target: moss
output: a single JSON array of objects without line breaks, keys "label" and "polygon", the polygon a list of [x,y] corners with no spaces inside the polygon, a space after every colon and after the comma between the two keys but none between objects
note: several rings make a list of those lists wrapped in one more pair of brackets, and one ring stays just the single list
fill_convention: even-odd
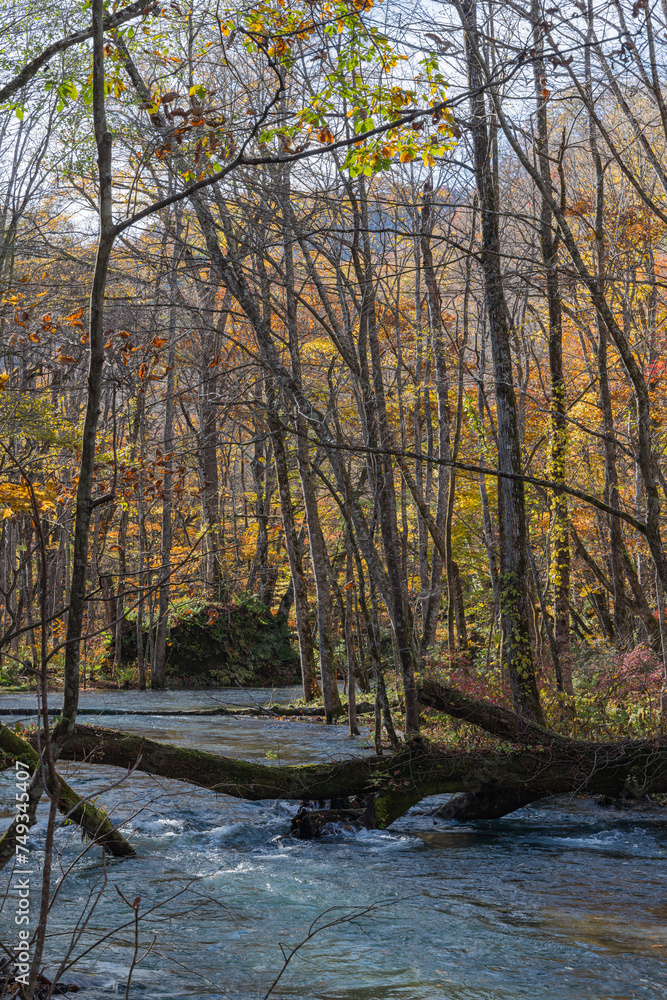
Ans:
[{"label": "moss", "polygon": [[[254,600],[238,604],[222,605],[200,602],[187,603],[170,612],[166,673],[173,683],[232,686],[238,683],[253,686],[282,686],[297,683],[301,680],[299,656],[293,645],[292,633],[286,620]],[[137,658],[136,618],[127,617],[122,632],[122,662],[127,665]],[[114,643],[110,638],[107,645],[109,660],[113,659]],[[148,630],[144,628],[144,637],[148,638]]]}]

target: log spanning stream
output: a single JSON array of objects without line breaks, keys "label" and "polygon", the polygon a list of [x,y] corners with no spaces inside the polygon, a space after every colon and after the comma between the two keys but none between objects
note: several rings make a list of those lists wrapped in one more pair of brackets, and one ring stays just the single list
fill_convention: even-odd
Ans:
[{"label": "log spanning stream", "polygon": [[[81,1000],[123,996],[135,943],[130,911],[116,889],[130,902],[140,895],[140,956],[154,939],[152,950],[134,970],[129,997],[174,1000],[198,997],[261,1000],[284,963],[279,945],[292,946],[305,938],[313,920],[331,921],[377,903],[372,911],[319,933],[292,958],[272,996],[288,1000],[600,1000],[656,1000],[667,997],[667,809],[597,807],[588,799],[545,800],[502,819],[465,825],[433,818],[430,811],[447,797],[424,801],[386,830],[353,831],[341,827],[317,841],[296,841],[287,836],[297,803],[268,801],[250,802],[137,772],[111,791],[102,791],[122,775],[118,769],[63,762],[60,773],[84,795],[98,796],[136,848],[138,858],[107,862],[106,885],[99,849],[92,847],[66,879],[54,905],[49,927],[46,972],[60,960],[83,910],[102,888],[101,896],[74,954],[108,934],[107,939],[62,978],[82,987]],[[226,716],[127,715],[99,723],[154,739],[263,763],[322,762],[370,753],[365,735],[351,741],[344,727],[328,727],[314,722]],[[92,692],[81,695],[82,721],[94,723],[96,709],[133,712],[263,703],[267,692]],[[79,830],[64,826],[56,835],[62,869],[82,850]],[[13,775],[5,771],[0,782],[0,812],[5,826],[14,794]],[[41,806],[40,822],[30,835],[36,872],[47,810]],[[17,720],[30,703],[27,696],[2,696],[1,708],[15,710]],[[0,911],[0,937],[13,943],[13,910]],[[294,691],[274,694],[285,703]],[[3,889],[9,872],[0,874]]]}]

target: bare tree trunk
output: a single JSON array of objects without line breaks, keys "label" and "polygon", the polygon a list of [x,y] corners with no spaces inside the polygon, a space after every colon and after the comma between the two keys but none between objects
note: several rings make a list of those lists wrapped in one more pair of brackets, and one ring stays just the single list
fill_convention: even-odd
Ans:
[{"label": "bare tree trunk", "polygon": [[[387,453],[378,456],[374,466],[375,493],[389,585],[389,608],[405,699],[405,734],[419,731],[419,709],[416,696],[415,679],[416,653],[413,642],[412,618],[407,595],[407,582],[402,573],[401,547],[398,529],[393,464]],[[374,411],[368,415],[369,428],[374,428],[380,448],[392,448],[392,438],[388,421],[376,313],[375,290],[369,231],[368,207],[364,178],[359,183],[359,211],[355,212],[361,231],[362,259],[355,262],[362,290],[360,333],[363,328],[370,350],[373,397],[370,402]]]},{"label": "bare tree trunk", "polygon": [[[206,365],[203,369],[199,395],[199,420],[200,434],[199,449],[200,473],[202,481],[202,502],[206,530],[205,549],[206,571],[206,583],[213,600],[221,600],[223,595],[223,585],[220,561],[219,516],[219,479],[217,457],[217,411],[212,399],[211,377]],[[210,352],[206,352],[204,356],[208,357]]]},{"label": "bare tree trunk", "polygon": [[459,567],[457,563],[453,561],[452,564],[453,603],[459,649],[463,651],[467,650],[468,642],[467,629],[465,615],[465,607]]},{"label": "bare tree trunk", "polygon": [[273,455],[279,492],[283,525],[293,587],[296,623],[299,646],[304,699],[307,703],[313,700],[320,694],[317,682],[312,632],[310,624],[307,585],[304,573],[301,547],[296,529],[293,504],[289,481],[289,472],[283,433],[272,403],[274,393],[270,385],[266,387],[269,404],[267,411],[267,421],[272,434],[273,446]]},{"label": "bare tree trunk", "polygon": [[274,472],[271,460],[271,442],[267,439],[262,414],[265,407],[262,397],[262,382],[258,379],[256,385],[255,399],[257,414],[255,421],[255,438],[252,445],[253,453],[250,465],[252,474],[255,494],[255,519],[257,526],[256,552],[248,579],[247,591],[251,592],[256,588],[258,600],[268,608],[272,606],[276,575],[269,562],[269,529],[271,506],[275,485]]},{"label": "bare tree trunk", "polygon": [[145,600],[144,595],[146,576],[145,568],[146,554],[146,539],[143,492],[144,488],[143,472],[139,473],[138,522],[137,584],[136,624],[137,660],[139,690],[144,690],[146,686],[144,624],[144,608]]},{"label": "bare tree trunk", "polygon": [[[598,337],[597,354],[600,406],[601,406],[604,441],[605,471],[605,502],[619,509],[620,504],[615,433],[608,368],[608,332],[602,315],[598,312],[596,316]],[[614,640],[619,649],[624,645],[627,620],[626,596],[622,553],[624,546],[620,519],[612,516],[608,518],[610,538],[609,564],[614,596]],[[604,229],[604,170],[598,147],[595,124],[589,115],[589,141],[595,173],[595,266],[600,290],[604,290],[606,271],[606,255]],[[585,60],[586,84],[590,100],[592,98],[592,88],[590,54],[587,49]],[[592,16],[589,10],[589,25]]]},{"label": "bare tree trunk", "polygon": [[[450,468],[445,536],[448,557],[448,638],[450,650],[454,648],[454,626],[455,622],[459,650],[466,651],[468,643],[463,594],[459,570],[453,559],[452,542],[452,533],[456,494],[456,469],[454,465]],[[459,353],[457,381],[457,405],[452,456],[453,462],[458,461],[463,415],[465,356],[469,333],[469,297],[471,262],[470,258],[466,263],[466,282],[463,306],[463,338],[461,344],[457,343]],[[474,239],[475,228],[473,216],[472,234]]]},{"label": "bare tree trunk", "polygon": [[73,554],[65,653],[62,722],[58,729],[65,733],[74,725],[78,708],[80,644],[82,633],[88,560],[88,545],[91,514],[94,506],[93,493],[96,437],[100,411],[104,357],[104,308],[106,277],[114,239],[112,209],[112,137],[107,127],[105,101],[103,0],[93,0],[92,9],[93,39],[93,113],[99,184],[99,238],[90,299],[90,315],[89,330],[90,346],[86,409],[82,434],[73,544]]},{"label": "bare tree trunk", "polygon": [[163,459],[165,463],[162,491],[161,544],[161,559],[158,612],[158,619],[151,677],[151,687],[155,689],[164,689],[166,677],[166,647],[168,624],[171,566],[173,490],[173,455],[174,449],[173,428],[174,406],[174,374],[176,339],[176,306],[175,302],[176,286],[176,247],[174,247],[169,283],[170,293],[168,338],[167,375],[165,402],[163,444],[164,452]]},{"label": "bare tree trunk", "polygon": [[[511,325],[504,294],[498,221],[498,199],[492,173],[483,76],[471,38],[477,39],[476,0],[464,0],[462,7],[466,31],[466,56],[470,94],[471,119],[470,124],[481,221],[482,243],[480,256],[484,276],[486,303],[492,349],[497,412],[498,458],[500,471],[521,475],[521,453],[510,341]],[[504,633],[504,649],[514,705],[518,714],[539,722],[543,719],[537,688],[529,630],[528,570],[524,491],[522,481],[502,477],[499,483],[501,542],[501,611]]]},{"label": "bare tree trunk", "polygon": [[356,661],[353,639],[354,576],[352,546],[348,530],[346,558],[345,614],[345,641],[347,668],[348,690],[348,718],[350,735],[358,735],[359,731],[357,723],[356,700],[356,679],[355,675]]},{"label": "bare tree trunk", "polygon": [[[333,649],[331,611],[331,592],[328,573],[328,558],[320,521],[317,499],[309,454],[308,435],[308,425],[304,415],[298,412],[296,420],[297,446],[297,458],[307,522],[311,560],[316,589],[317,618],[321,684],[327,723],[331,723],[334,717],[342,713],[342,707],[338,691]],[[283,187],[280,194],[283,212],[283,242],[285,257],[285,286],[287,321],[290,355],[293,375],[301,385],[301,366],[299,344],[297,301],[295,290],[291,227],[289,172],[285,171],[282,180]]]},{"label": "bare tree trunk", "polygon": [[[438,408],[438,442],[437,457],[445,463],[451,460],[451,417],[449,395],[450,382],[446,359],[440,293],[435,272],[431,247],[433,198],[432,184],[430,176],[424,185],[420,232],[422,263],[428,299],[430,324],[435,364],[435,383]],[[444,569],[449,586],[452,569],[450,548],[446,541],[447,548],[444,560],[437,548],[433,549],[429,592],[424,614],[424,626],[422,640],[422,653],[434,642],[442,598],[442,581]],[[451,479],[451,472],[444,463],[438,467],[435,522],[440,530],[445,534]]]},{"label": "bare tree trunk", "polygon": [[331,611],[331,591],[327,569],[328,558],[320,521],[312,469],[310,463],[307,435],[307,424],[304,418],[299,415],[297,419],[297,455],[308,528],[311,559],[316,588],[318,635],[321,683],[327,723],[331,723],[334,717],[342,713],[342,707],[338,691],[333,649]]},{"label": "bare tree trunk", "polygon": [[119,576],[117,592],[113,673],[114,679],[118,678],[122,660],[122,641],[124,618],[124,598],[123,593],[127,584],[127,556],[126,552],[127,532],[129,521],[129,511],[127,507],[122,507],[120,522],[118,533],[118,554]]},{"label": "bare tree trunk", "polygon": [[[547,200],[542,196],[540,202],[540,245],[545,274],[545,287],[549,319],[549,361],[551,382],[549,459],[551,480],[557,483],[565,483],[567,470],[568,442],[566,411],[566,384],[563,370],[562,315],[558,266],[558,242],[554,234],[553,214]],[[569,511],[566,495],[555,490],[551,504],[551,578],[554,596],[554,632],[555,646],[552,652],[558,689],[569,695],[573,694],[569,641],[569,598],[570,576]],[[536,117],[537,125],[536,148],[540,173],[545,184],[552,186],[549,152],[547,106],[548,95],[544,54],[543,27],[538,0],[531,0],[531,13],[535,56],[533,64],[536,101]]]}]

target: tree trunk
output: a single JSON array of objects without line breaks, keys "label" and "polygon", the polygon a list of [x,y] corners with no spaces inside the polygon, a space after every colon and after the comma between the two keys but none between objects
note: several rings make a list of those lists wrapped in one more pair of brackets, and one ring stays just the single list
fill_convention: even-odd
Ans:
[{"label": "tree trunk", "polygon": [[351,539],[348,532],[347,542],[346,565],[345,605],[344,611],[345,621],[345,642],[347,669],[348,691],[348,718],[350,735],[358,735],[356,696],[356,678],[355,674],[356,662],[353,639],[354,578]]},{"label": "tree trunk", "polygon": [[269,405],[267,411],[267,421],[272,435],[273,447],[273,455],[278,485],[283,525],[293,587],[296,623],[299,647],[304,699],[307,703],[313,700],[320,694],[317,682],[312,632],[310,624],[307,585],[304,573],[301,547],[296,529],[293,504],[289,481],[289,471],[282,428],[272,405],[274,391],[268,386]]},{"label": "tree trunk", "polygon": [[[401,673],[405,702],[405,734],[417,732],[419,727],[419,716],[415,685],[416,652],[413,641],[412,617],[407,594],[407,582],[402,573],[401,545],[398,529],[393,463],[388,454],[377,455],[373,468],[375,499],[378,511],[389,587],[388,604],[397,655],[397,665]],[[366,387],[369,392],[372,384],[372,399],[368,398],[368,427],[374,432],[370,442],[372,447],[376,442],[382,448],[392,448],[393,442],[388,420],[375,300],[375,276],[373,272],[367,199],[364,177],[359,182],[359,196],[360,211],[355,212],[355,221],[361,227],[362,260],[355,263],[362,290],[360,322],[360,343],[362,336],[362,328],[367,339],[371,360],[371,383]]]},{"label": "tree trunk", "polygon": [[[620,502],[615,431],[608,367],[608,333],[604,319],[598,311],[596,315],[598,337],[597,356],[600,405],[602,416],[603,440],[605,464],[605,481],[604,500],[610,505],[620,509]],[[613,622],[613,641],[620,650],[626,644],[627,614],[623,561],[624,545],[620,519],[611,515],[608,519],[609,531],[609,565],[614,597]],[[596,189],[595,218],[595,239],[597,280],[601,290],[605,287],[606,257],[604,230],[604,169],[598,149],[594,123],[589,123],[589,140],[594,162]],[[587,80],[589,88],[593,85]]]},{"label": "tree trunk", "polygon": [[[449,396],[450,381],[446,358],[440,294],[436,277],[431,247],[433,194],[430,176],[424,184],[423,204],[421,217],[420,236],[422,263],[428,299],[430,325],[435,365],[435,381],[438,410],[438,442],[437,457],[447,463],[451,458],[451,416]],[[432,553],[430,586],[424,613],[424,625],[422,639],[422,653],[434,643],[442,598],[442,577],[445,570],[450,595],[451,565],[451,553],[445,530],[451,481],[451,470],[444,465],[439,465],[435,520],[439,529],[445,536],[447,549],[444,560],[436,546]]]},{"label": "tree trunk", "polygon": [[297,454],[308,529],[311,559],[316,588],[318,635],[321,683],[327,721],[332,722],[334,717],[341,714],[342,708],[338,691],[333,649],[331,613],[331,591],[327,569],[328,556],[319,516],[318,504],[310,461],[307,437],[307,424],[304,417],[297,415]]},{"label": "tree trunk", "polygon": [[[545,275],[545,287],[549,320],[549,362],[551,383],[549,456],[550,478],[556,483],[566,483],[568,442],[566,411],[566,383],[563,369],[562,316],[558,263],[557,240],[554,236],[554,219],[549,203],[542,195],[540,206],[540,246]],[[564,493],[555,490],[551,503],[551,563],[550,572],[554,598],[554,665],[558,689],[569,695],[573,694],[569,638],[569,597],[570,575],[569,520],[568,502]],[[547,103],[548,97],[543,36],[544,28],[538,0],[531,0],[531,14],[535,55],[533,66],[536,100],[537,154],[540,173],[545,184],[552,186],[549,152]]]},{"label": "tree trunk", "polygon": [[165,401],[163,444],[164,478],[162,487],[161,554],[158,613],[153,666],[151,673],[151,687],[155,689],[164,689],[166,680],[167,640],[170,590],[172,533],[173,483],[173,459],[174,373],[176,342],[176,307],[175,303],[176,285],[176,248],[174,248],[169,283],[170,291],[167,368],[168,366]]},{"label": "tree trunk", "polygon": [[90,345],[86,408],[81,443],[81,453],[76,499],[72,569],[70,585],[64,668],[62,722],[57,728],[63,734],[75,723],[78,705],[80,648],[86,595],[89,532],[92,513],[96,440],[100,409],[104,360],[104,310],[106,279],[114,238],[112,208],[112,137],[107,128],[105,98],[103,6],[100,0],[94,0],[92,10],[93,40],[93,114],[99,185],[99,238],[90,299],[89,339]]},{"label": "tree trunk", "polygon": [[451,568],[454,611],[459,649],[463,651],[467,650],[468,642],[467,629],[465,615],[465,607],[459,566],[457,562],[452,561]]},{"label": "tree trunk", "polygon": [[[498,199],[491,168],[490,145],[486,117],[484,81],[470,35],[476,36],[476,0],[465,0],[462,8],[466,19],[466,55],[470,93],[473,156],[480,210],[482,239],[480,255],[484,277],[486,305],[492,350],[497,413],[498,459],[500,471],[516,475],[522,472],[520,442],[510,340],[511,324],[504,293],[498,220]],[[499,495],[501,539],[501,613],[504,632],[504,650],[514,705],[518,713],[535,720],[543,718],[538,696],[529,630],[528,570],[524,491],[522,481],[503,477],[499,481]]]}]

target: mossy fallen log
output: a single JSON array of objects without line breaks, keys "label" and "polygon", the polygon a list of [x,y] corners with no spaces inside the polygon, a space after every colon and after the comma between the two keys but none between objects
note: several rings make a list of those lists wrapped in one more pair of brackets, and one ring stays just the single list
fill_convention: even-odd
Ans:
[{"label": "mossy fallen log", "polygon": [[[59,787],[57,807],[59,811],[66,816],[68,820],[80,827],[90,839],[102,847],[114,857],[128,857],[135,856],[134,848],[113,825],[105,811],[79,796],[69,785],[62,776],[58,775]],[[33,773],[41,766],[39,754],[30,743],[8,727],[0,724],[0,761],[3,767],[13,766],[16,759],[28,765]],[[15,832],[16,822],[12,823],[0,840],[0,869],[15,852]],[[44,767],[47,788],[49,786],[48,769]],[[28,820],[28,827],[34,823],[34,815]]]},{"label": "mossy fallen log", "polygon": [[[479,796],[507,796],[511,792],[519,804],[552,795],[581,794],[634,797],[667,791],[667,739],[625,741],[614,743],[586,743],[558,738],[550,745],[545,743],[498,751],[461,752],[440,747],[419,736],[407,741],[392,756],[373,756],[306,765],[273,765],[249,762],[201,750],[179,747],[138,736],[99,727],[78,725],[61,752],[61,759],[135,769],[152,775],[172,779],[248,800],[279,799],[298,801],[322,801],[353,796],[371,796],[372,806],[364,814],[363,825],[384,828],[428,795],[463,792]],[[487,797],[486,816],[494,815]]]},{"label": "mossy fallen log", "polygon": [[[264,706],[257,705],[252,707],[232,708],[221,706],[207,709],[159,710],[138,710],[78,707],[77,716],[113,717],[134,716],[157,717],[211,717],[218,716],[241,717],[306,718],[325,718],[325,710],[323,706],[274,705]],[[0,716],[28,718],[43,714],[40,709],[32,707],[0,708]],[[362,702],[356,705],[356,714],[366,714],[373,713],[375,709],[374,703]],[[61,714],[61,709],[48,709],[48,716],[57,717]],[[343,714],[348,714],[348,705],[342,704]]]},{"label": "mossy fallen log", "polygon": [[421,705],[435,708],[451,716],[478,726],[498,738],[522,745],[543,745],[554,746],[560,744],[572,745],[578,742],[554,732],[534,722],[519,716],[510,710],[481,699],[473,698],[454,688],[449,687],[431,679],[425,679],[418,686],[417,694]]},{"label": "mossy fallen log", "polygon": [[[589,743],[564,736],[517,715],[509,710],[481,699],[472,698],[455,689],[426,678],[417,688],[420,703],[477,726],[501,739],[520,746],[548,748],[552,759],[568,762],[579,760],[579,767],[572,772],[573,782],[567,792],[637,797],[659,789],[643,782],[639,762],[643,751],[650,760],[649,746],[663,747],[662,743],[632,741],[609,744]],[[528,782],[518,787],[509,781],[498,785],[497,781],[462,791],[434,813],[442,818],[467,822],[472,820],[500,818],[544,796],[541,782]],[[608,770],[614,758],[614,747],[627,757],[627,780],[621,784],[616,780],[611,769],[611,785],[619,789],[616,793],[596,793],[585,777],[585,768],[597,771],[597,753]],[[606,771],[594,778],[604,782]],[[630,763],[635,752],[639,755],[635,764]],[[622,769],[621,758],[617,758]]]},{"label": "mossy fallen log", "polygon": [[[499,749],[464,752],[439,746],[417,736],[404,743],[390,756],[372,756],[308,765],[278,765],[250,762],[201,750],[176,746],[102,727],[78,724],[60,751],[60,759],[136,770],[249,800],[280,799],[309,804],[299,815],[303,831],[322,829],[330,822],[343,822],[366,827],[385,828],[425,797],[450,792],[455,796],[439,814],[444,817],[467,820],[498,817],[539,798],[563,794],[585,794],[617,798],[667,792],[667,738],[598,743],[570,739],[519,718],[506,709],[466,696],[459,691],[429,682],[420,688],[421,701],[478,725],[505,741]],[[5,749],[4,767],[12,764]],[[338,803],[356,797],[349,807]]]}]

